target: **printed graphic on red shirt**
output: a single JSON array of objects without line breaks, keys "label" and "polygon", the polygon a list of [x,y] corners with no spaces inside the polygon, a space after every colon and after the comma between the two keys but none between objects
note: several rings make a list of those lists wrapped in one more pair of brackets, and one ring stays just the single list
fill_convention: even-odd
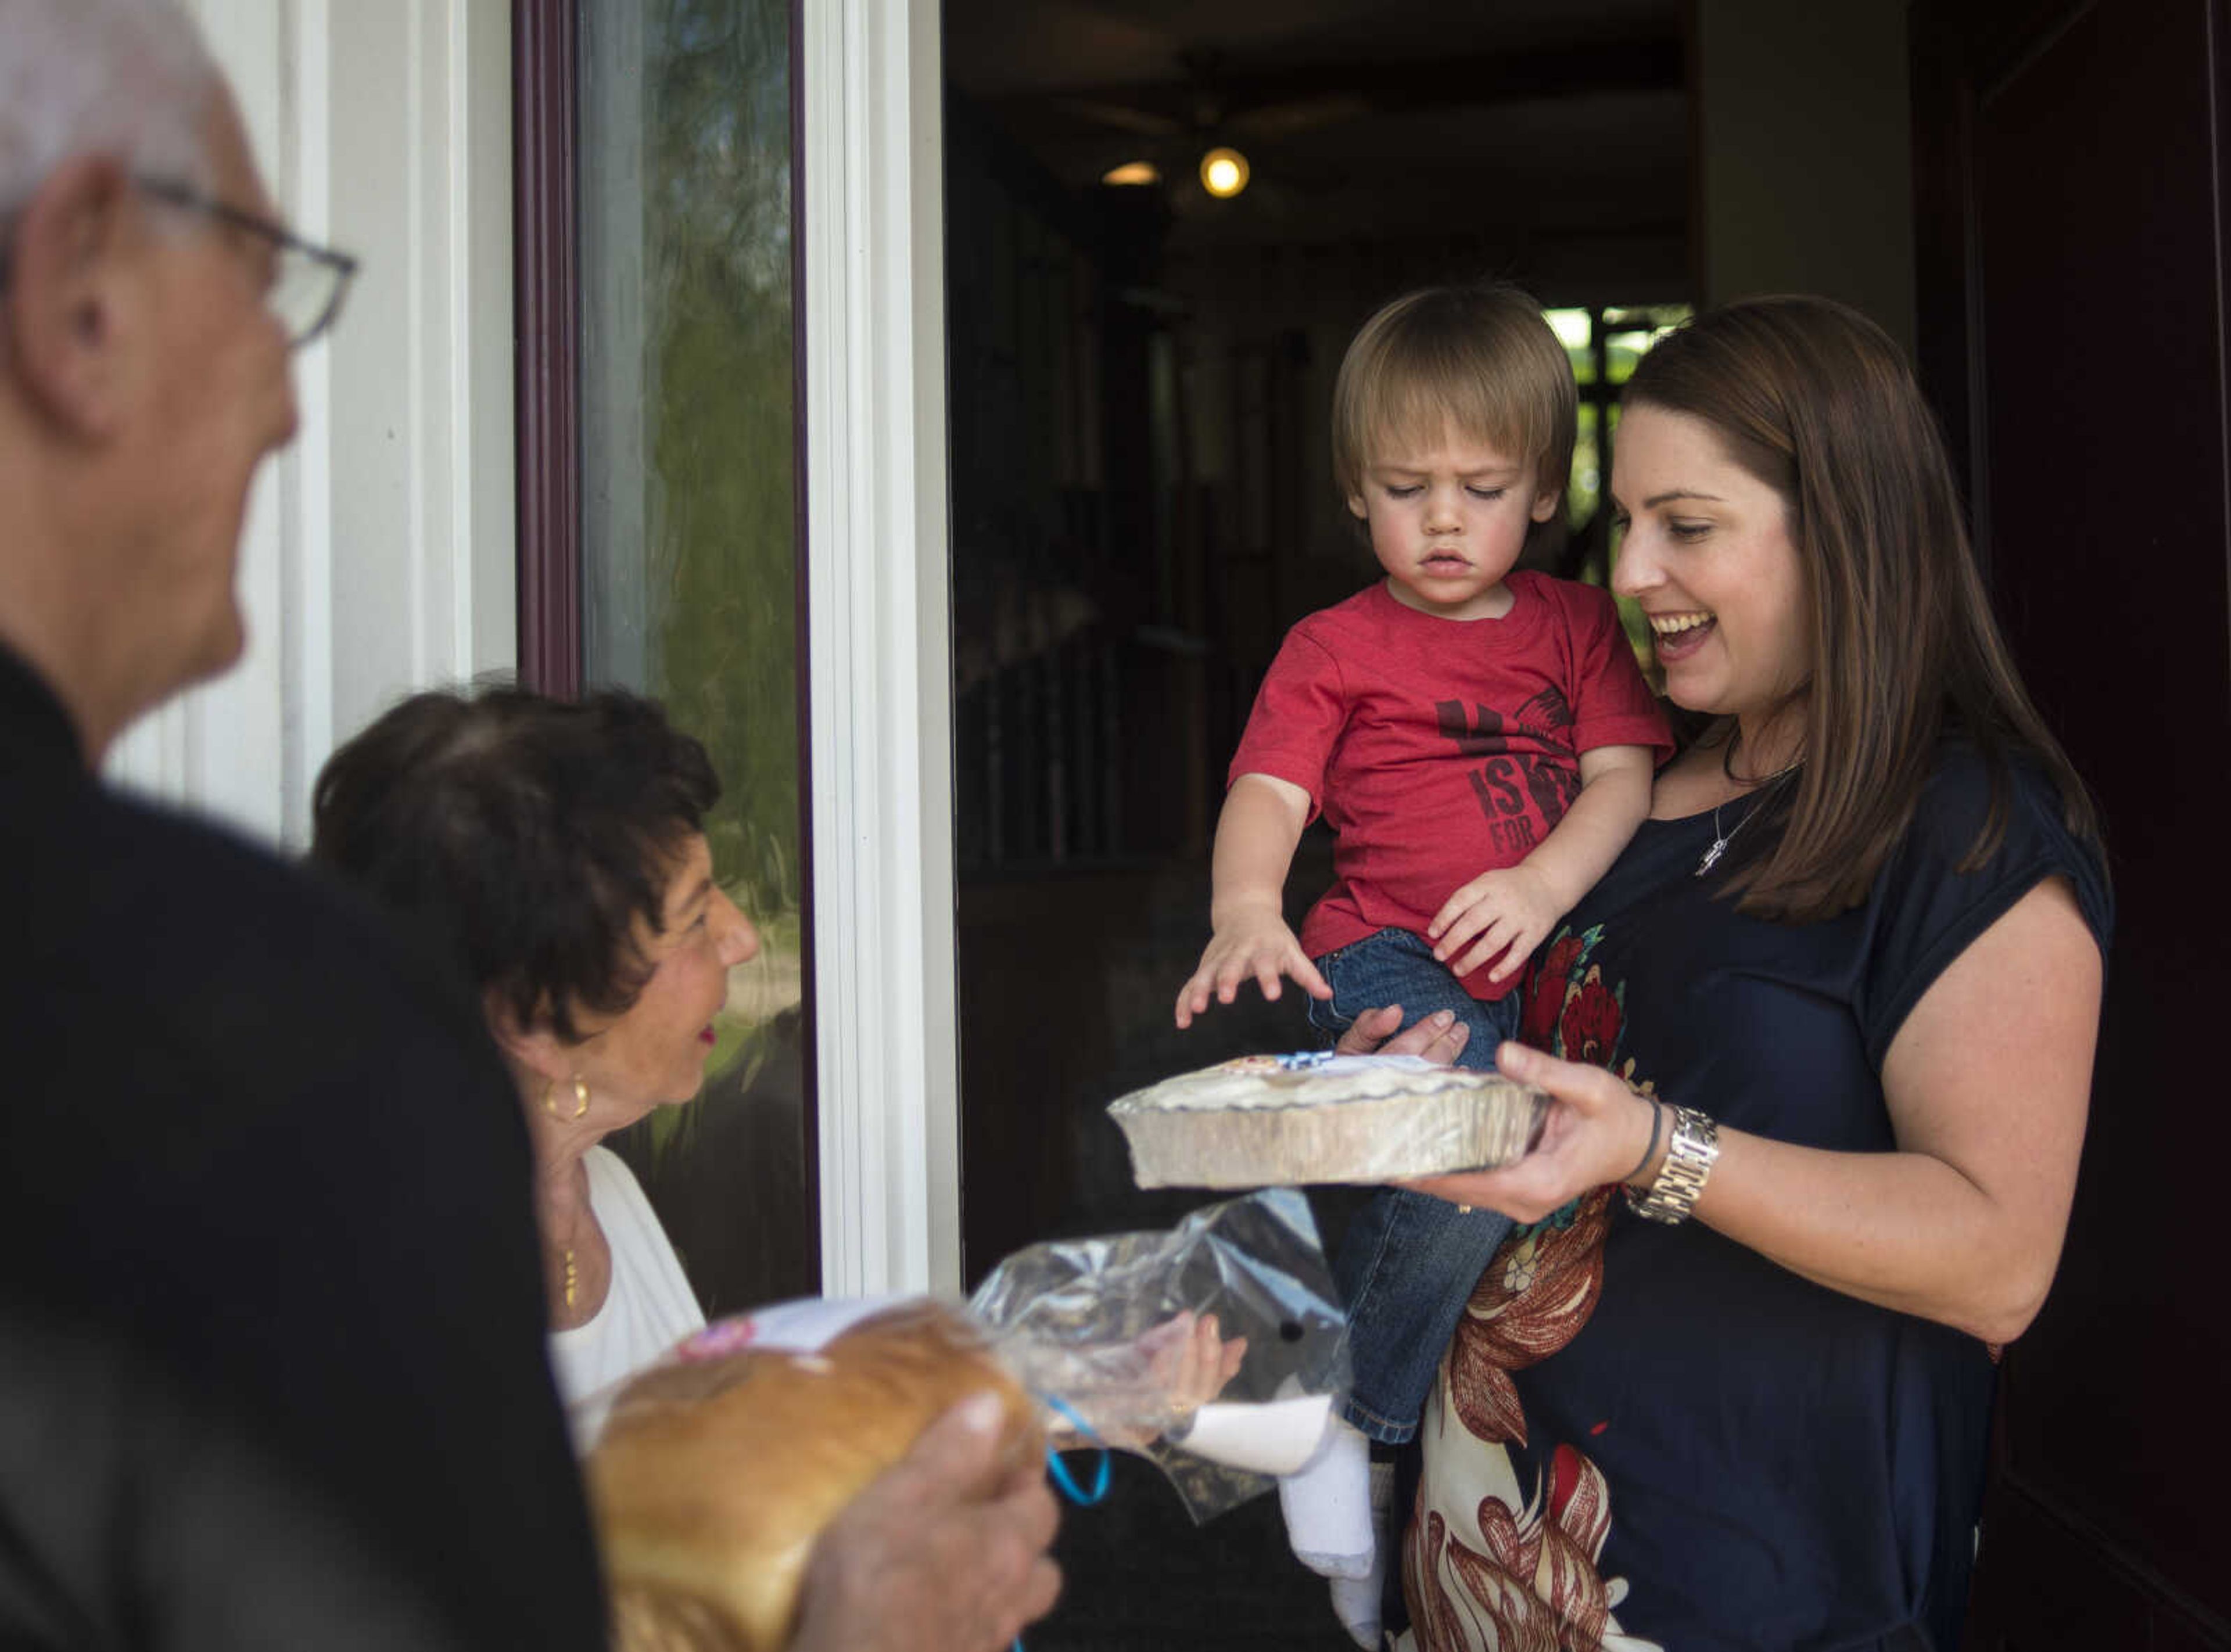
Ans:
[{"label": "printed graphic on red shirt", "polygon": [[1579,791],[1580,778],[1568,734],[1574,720],[1565,695],[1552,683],[1528,700],[1509,723],[1493,707],[1476,702],[1467,712],[1463,701],[1450,700],[1436,703],[1437,726],[1442,736],[1454,742],[1461,758],[1486,759],[1466,767],[1466,780],[1485,820],[1491,846],[1505,864],[1524,858],[1538,842],[1537,821],[1542,831],[1560,819]]}]

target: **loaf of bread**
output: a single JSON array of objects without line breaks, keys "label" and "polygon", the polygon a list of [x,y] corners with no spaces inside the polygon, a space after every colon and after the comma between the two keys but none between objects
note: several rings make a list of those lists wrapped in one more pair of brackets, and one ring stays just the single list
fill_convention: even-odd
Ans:
[{"label": "loaf of bread", "polygon": [[907,1452],[927,1425],[966,1396],[991,1388],[1005,1400],[1004,1461],[1012,1467],[1042,1458],[1044,1441],[1031,1398],[991,1355],[980,1333],[958,1311],[931,1300],[906,1300],[858,1321],[813,1353],[744,1346],[679,1359],[639,1374],[619,1394],[585,1469],[614,1610],[615,1644],[624,1652],[773,1652],[791,1639],[805,1566],[822,1529],[861,1491]]}]

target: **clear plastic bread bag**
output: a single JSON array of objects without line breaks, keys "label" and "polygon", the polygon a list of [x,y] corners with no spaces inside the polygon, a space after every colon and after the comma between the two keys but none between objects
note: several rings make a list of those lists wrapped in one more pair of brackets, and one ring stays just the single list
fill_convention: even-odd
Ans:
[{"label": "clear plastic bread bag", "polygon": [[[1044,1242],[1014,1253],[996,1267],[966,1306],[951,1307],[1033,1400],[1057,1450],[1103,1445],[1142,1454],[1161,1467],[1197,1522],[1266,1490],[1312,1456],[1347,1389],[1348,1373],[1344,1317],[1306,1198],[1295,1190],[1269,1190],[1197,1210],[1171,1229]],[[798,1300],[715,1321],[671,1352],[663,1365],[707,1362],[745,1349],[810,1356],[852,1327],[922,1299]],[[585,1450],[598,1437],[609,1412],[663,1403],[633,1378],[580,1399],[572,1408],[574,1432]]]},{"label": "clear plastic bread bag", "polygon": [[[1141,1452],[1161,1466],[1197,1522],[1271,1488],[1277,1475],[1295,1472],[1313,1455],[1348,1386],[1345,1320],[1306,1198],[1291,1188],[1262,1191],[1198,1210],[1170,1230],[1041,1243],[1009,1255],[983,1282],[968,1304],[1004,1364],[1049,1411],[1048,1429],[1059,1438],[1061,1421],[1082,1421],[1099,1440]],[[1219,1339],[1246,1342],[1236,1371],[1205,1402],[1198,1363],[1173,1358],[1181,1339],[1212,1314]]]}]

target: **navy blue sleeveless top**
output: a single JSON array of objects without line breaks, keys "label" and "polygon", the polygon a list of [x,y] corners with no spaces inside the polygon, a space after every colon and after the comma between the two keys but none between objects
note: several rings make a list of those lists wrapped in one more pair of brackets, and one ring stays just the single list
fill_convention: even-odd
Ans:
[{"label": "navy blue sleeveless top", "polygon": [[[1510,1240],[1484,1276],[1446,1361],[1440,1450],[1507,1450],[1513,1507],[1480,1507],[1481,1550],[1422,1503],[1407,1561],[1413,1617],[1429,1647],[1467,1617],[1536,1613],[1577,1644],[1650,1645],[1691,1652],[1862,1647],[1905,1630],[1948,1652],[1959,1642],[1983,1476],[1994,1376],[1991,1352],[1966,1334],[1815,1286],[1695,1221],[1671,1228],[1640,1220],[1605,1189]],[[1695,875],[1714,832],[1711,816],[1648,823],[1531,966],[1522,1036],[1568,1059],[1594,1061],[1730,1126],[1789,1143],[1846,1152],[1887,1152],[1895,1145],[1879,1074],[1904,1018],[1952,958],[2041,880],[2066,876],[2104,952],[2112,913],[2100,862],[2062,827],[2058,794],[2035,772],[2013,770],[2003,842],[1979,870],[1957,871],[1991,805],[1988,769],[1969,747],[1949,745],[1907,833],[1861,906],[1827,922],[1791,926],[1745,917],[1715,893],[1730,865]],[[1724,807],[1720,829],[1731,831],[1764,793]]]}]

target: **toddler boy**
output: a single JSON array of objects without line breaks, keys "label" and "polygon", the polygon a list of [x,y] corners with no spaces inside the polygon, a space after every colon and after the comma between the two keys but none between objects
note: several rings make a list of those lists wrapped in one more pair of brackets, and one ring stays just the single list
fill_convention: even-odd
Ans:
[{"label": "toddler boy", "polygon": [[[1292,628],[1264,682],[1234,760],[1213,849],[1212,939],[1175,1003],[1180,1028],[1252,977],[1273,999],[1284,976],[1310,992],[1311,1022],[1334,1037],[1364,1008],[1400,1003],[1406,1024],[1447,1007],[1471,1029],[1463,1063],[1491,1070],[1497,1045],[1516,1030],[1518,972],[1558,920],[1607,868],[1646,815],[1654,764],[1672,743],[1606,592],[1516,568],[1528,540],[1559,511],[1575,441],[1576,390],[1564,349],[1530,298],[1507,286],[1430,288],[1395,300],[1368,320],[1350,345],[1335,382],[1332,446],[1337,486],[1368,532],[1385,578]],[[1313,1469],[1283,1487],[1297,1553],[1335,1579],[1335,1604],[1364,1645],[1376,1639],[1376,1553],[1365,1511],[1366,1436],[1392,1444],[1408,1440],[1467,1295],[1510,1225],[1504,1216],[1383,1188],[1353,1225],[1334,1263],[1349,1307],[1354,1386],[1346,1416]],[[1282,918],[1282,889],[1302,830],[1320,812],[1335,832],[1335,881],[1295,936]]]}]

